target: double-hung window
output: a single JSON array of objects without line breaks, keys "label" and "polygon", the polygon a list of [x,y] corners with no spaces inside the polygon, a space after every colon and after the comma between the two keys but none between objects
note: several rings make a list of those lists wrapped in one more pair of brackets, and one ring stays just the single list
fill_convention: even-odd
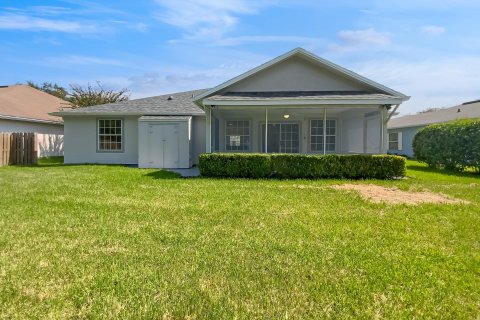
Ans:
[{"label": "double-hung window", "polygon": [[123,121],[120,119],[98,119],[98,130],[97,134],[98,140],[98,150],[107,152],[112,151],[118,152],[123,150]]},{"label": "double-hung window", "polygon": [[389,133],[388,138],[389,136],[389,150],[402,150],[402,133],[400,132],[391,132],[393,133]]},{"label": "double-hung window", "polygon": [[[310,121],[310,150],[313,152],[324,152],[324,147],[323,145],[324,141],[324,130],[323,126],[324,122],[323,119],[314,119]],[[326,128],[325,133],[326,141],[326,149],[325,149],[327,153],[331,152],[335,152],[336,148],[337,122],[335,119],[326,119]]]},{"label": "double-hung window", "polygon": [[226,136],[225,147],[226,151],[246,151],[250,150],[250,121],[246,120],[226,120]]}]

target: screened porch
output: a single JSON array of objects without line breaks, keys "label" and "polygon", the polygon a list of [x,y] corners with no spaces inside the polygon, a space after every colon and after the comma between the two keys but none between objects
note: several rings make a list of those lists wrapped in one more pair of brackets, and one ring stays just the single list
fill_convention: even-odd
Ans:
[{"label": "screened porch", "polygon": [[278,107],[272,106],[264,107],[213,106],[207,110],[207,152],[301,153],[308,154],[368,154],[385,153],[385,108],[377,106],[365,106],[287,107]]}]

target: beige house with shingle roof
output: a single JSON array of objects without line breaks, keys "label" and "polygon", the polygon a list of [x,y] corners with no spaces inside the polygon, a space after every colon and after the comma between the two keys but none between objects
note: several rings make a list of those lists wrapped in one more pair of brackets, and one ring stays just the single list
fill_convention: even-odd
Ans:
[{"label": "beige house with shingle roof", "polygon": [[408,96],[364,77],[315,55],[301,48],[297,48],[211,89],[178,93],[53,113],[63,117],[65,124],[65,163],[92,163],[137,164],[141,167],[172,168],[187,168],[197,163],[199,154],[214,152],[247,152],[325,154],[329,153],[344,154],[382,154],[387,152],[386,125],[389,117]]},{"label": "beige house with shingle roof", "polygon": [[58,111],[67,106],[67,102],[56,97],[26,85],[13,85],[11,86],[0,86],[0,132],[32,132],[46,134],[63,134],[63,120],[59,117],[50,115],[49,113]]},{"label": "beige house with shingle roof", "polygon": [[25,132],[32,132],[36,134],[37,148],[38,157],[55,156],[63,155],[63,141],[64,127],[63,120],[59,117],[50,115],[49,113],[58,111],[68,106],[67,102],[54,96],[41,91],[26,85],[14,85],[10,86],[0,86],[0,133]]}]

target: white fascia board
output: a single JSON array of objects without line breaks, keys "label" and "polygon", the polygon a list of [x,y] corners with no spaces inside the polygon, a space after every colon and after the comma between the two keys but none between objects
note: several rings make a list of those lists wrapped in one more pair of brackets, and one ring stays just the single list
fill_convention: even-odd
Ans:
[{"label": "white fascia board", "polygon": [[362,76],[354,72],[344,68],[336,64],[322,58],[302,48],[296,48],[265,63],[244,73],[225,82],[195,97],[195,102],[197,105],[201,105],[200,101],[205,98],[252,75],[267,68],[292,56],[298,54],[303,55],[317,63],[336,71],[341,74],[348,76],[358,81],[380,90],[401,98],[401,101],[406,101],[410,99],[410,97]]},{"label": "white fascia board", "polygon": [[55,112],[50,114],[52,115],[65,117],[86,116],[100,116],[104,117],[111,116],[113,117],[118,116],[203,116],[206,114],[202,112],[196,113],[187,113],[183,114],[177,113],[170,113],[148,112],[73,112]]},{"label": "white fascia board", "polygon": [[41,123],[59,125],[63,125],[63,122],[60,120],[54,121],[56,120],[49,120],[30,118],[23,117],[4,115],[0,115],[0,119],[17,121],[30,122],[37,123]]},{"label": "white fascia board", "polygon": [[233,101],[229,100],[214,100],[204,99],[204,105],[218,106],[244,106],[248,105],[253,106],[283,106],[287,105],[290,107],[310,105],[349,105],[350,108],[352,104],[353,105],[372,105],[395,104],[401,103],[401,99],[374,99],[366,100],[362,99],[352,100],[317,100],[313,99],[305,100],[291,100],[287,99],[275,100],[274,99],[270,100],[257,101],[251,100],[237,100]]}]

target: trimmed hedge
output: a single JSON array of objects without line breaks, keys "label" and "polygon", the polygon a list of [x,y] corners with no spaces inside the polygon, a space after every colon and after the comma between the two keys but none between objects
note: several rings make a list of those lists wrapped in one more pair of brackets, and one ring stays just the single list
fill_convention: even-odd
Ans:
[{"label": "trimmed hedge", "polygon": [[465,120],[459,120],[451,122],[431,125],[421,129],[415,136],[413,142],[413,148],[415,156],[418,160],[426,163],[431,167],[442,167],[455,170],[463,170],[469,166],[480,173],[480,119],[467,119]]},{"label": "trimmed hedge", "polygon": [[399,156],[385,155],[314,155],[292,154],[242,154],[220,153],[200,154],[199,165],[200,175],[208,177],[253,178],[304,178],[308,179],[329,178],[364,179],[390,179],[405,176],[405,158]]}]

